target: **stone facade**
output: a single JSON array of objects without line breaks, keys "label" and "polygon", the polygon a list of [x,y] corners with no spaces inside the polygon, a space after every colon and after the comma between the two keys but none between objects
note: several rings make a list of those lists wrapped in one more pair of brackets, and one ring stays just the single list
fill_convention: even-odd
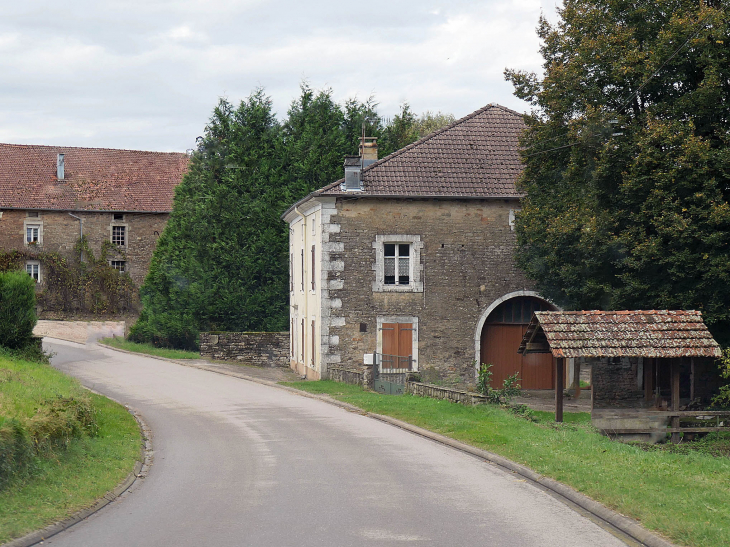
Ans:
[{"label": "stone facade", "polygon": [[[97,258],[101,255],[103,241],[111,242],[112,226],[125,226],[125,246],[116,246],[108,252],[108,260],[121,260],[125,262],[125,269],[137,287],[142,283],[149,268],[152,255],[157,241],[169,218],[169,213],[122,213],[123,220],[114,220],[114,212],[73,212],[74,215],[82,219],[83,233],[87,239],[91,250]],[[27,251],[31,256],[42,253],[58,253],[70,258],[79,239],[79,221],[66,212],[54,211],[3,210],[0,219],[0,248],[7,251],[14,250]],[[39,242],[35,244],[26,244],[26,230],[27,226],[40,226]],[[41,266],[40,277],[42,289],[44,273]],[[29,217],[31,213],[39,216]]]},{"label": "stone facade", "polygon": [[[363,198],[358,200],[337,199],[336,208],[324,230],[328,235],[328,261],[330,266],[326,271],[327,296],[323,296],[323,307],[327,308],[328,318],[321,318],[327,332],[323,353],[325,361],[350,367],[362,365],[364,355],[378,349],[378,317],[413,319],[417,326],[416,341],[417,369],[434,366],[443,379],[473,385],[475,377],[474,334],[481,315],[495,300],[508,293],[528,289],[530,284],[514,264],[515,235],[510,226],[510,217],[517,205],[513,200],[420,200]],[[410,292],[377,292],[373,286],[377,279],[375,242],[377,237],[391,235],[418,236],[421,244],[419,264],[413,266],[421,269],[422,290]]]},{"label": "stone facade", "polygon": [[236,362],[261,367],[289,367],[289,332],[281,332],[266,333],[258,332],[229,332],[213,333],[200,333],[200,354],[204,359]]},{"label": "stone facade", "polygon": [[592,379],[593,405],[596,408],[616,407],[637,408],[653,406],[653,401],[645,401],[645,394],[643,386],[643,372],[644,358],[630,358],[603,358],[589,359],[592,366]]}]

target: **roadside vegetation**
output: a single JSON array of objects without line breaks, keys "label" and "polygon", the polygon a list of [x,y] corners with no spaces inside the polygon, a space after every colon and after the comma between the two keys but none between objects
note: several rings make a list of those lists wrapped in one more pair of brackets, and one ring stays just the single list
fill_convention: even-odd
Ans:
[{"label": "roadside vegetation", "polygon": [[621,444],[604,437],[591,428],[589,413],[565,414],[565,423],[556,424],[551,413],[534,411],[522,405],[512,410],[497,405],[465,406],[444,401],[412,396],[385,396],[354,386],[327,381],[286,383],[292,387],[314,393],[327,394],[338,400],[355,405],[367,411],[390,416],[501,455],[566,484],[617,511],[640,521],[644,526],[669,538],[678,544],[696,547],[718,547],[730,545],[730,459],[721,447],[730,445],[730,439],[712,436],[694,445],[687,444],[676,447]]},{"label": "roadside vegetation", "polygon": [[149,355],[174,359],[200,359],[200,354],[198,352],[157,347],[149,343],[141,343],[135,342],[118,337],[112,338],[102,338],[97,342],[116,348],[128,351]]},{"label": "roadside vegetation", "polygon": [[141,435],[137,423],[126,409],[104,397],[88,392],[78,382],[45,364],[26,361],[0,354],[0,544],[62,519],[91,504],[118,485],[133,468],[140,455]]},{"label": "roadside vegetation", "polygon": [[0,544],[57,521],[91,504],[118,485],[132,469],[140,455],[141,435],[136,421],[121,405],[87,391],[74,379],[49,366],[49,356],[43,352],[39,339],[32,337],[32,330],[36,323],[35,306],[35,281],[23,271],[0,272]]}]

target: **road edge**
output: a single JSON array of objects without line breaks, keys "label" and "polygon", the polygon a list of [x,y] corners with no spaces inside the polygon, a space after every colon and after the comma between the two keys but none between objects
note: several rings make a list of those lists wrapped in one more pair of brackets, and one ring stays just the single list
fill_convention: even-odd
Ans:
[{"label": "road edge", "polygon": [[318,400],[375,419],[484,460],[512,473],[517,474],[541,488],[548,491],[557,499],[574,510],[576,506],[588,514],[606,523],[635,541],[647,547],[679,547],[646,528],[637,521],[621,514],[565,484],[542,475],[525,466],[491,452],[471,446],[451,438],[390,417],[369,412],[358,407],[335,399],[327,395],[315,394],[252,376],[219,368],[214,365],[207,366],[201,363],[188,362],[119,349],[105,344],[99,344],[114,351],[148,357],[241,379],[281,389],[302,396]]},{"label": "road edge", "polygon": [[87,507],[60,521],[3,544],[0,547],[30,547],[46,540],[58,534],[89,517],[116,500],[126,492],[136,483],[145,477],[152,463],[152,453],[151,430],[140,413],[134,409],[106,395],[99,394],[125,407],[130,414],[135,418],[139,427],[143,442],[140,448],[140,456],[131,472],[116,487],[94,502],[91,506]]}]

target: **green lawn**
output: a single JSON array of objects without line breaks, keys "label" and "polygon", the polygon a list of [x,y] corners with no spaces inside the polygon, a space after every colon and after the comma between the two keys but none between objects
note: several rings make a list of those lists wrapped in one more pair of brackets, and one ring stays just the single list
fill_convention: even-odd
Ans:
[{"label": "green lawn", "polygon": [[27,431],[39,431],[39,417],[50,416],[43,410],[66,401],[78,401],[91,411],[94,427],[85,432],[70,436],[62,442],[48,443],[0,492],[0,544],[48,525],[90,505],[121,482],[133,468],[140,455],[142,439],[137,423],[124,407],[105,398],[88,392],[75,380],[46,365],[0,357],[0,430],[12,420],[20,422]]},{"label": "green lawn", "polygon": [[469,407],[444,401],[411,396],[384,396],[353,386],[328,381],[287,383],[287,385],[310,392],[327,394],[368,411],[393,417],[493,452],[525,465],[538,472],[562,482],[620,512],[641,521],[644,526],[665,535],[678,544],[702,547],[725,547],[730,545],[730,458],[711,455],[702,451],[645,450],[638,446],[614,442],[591,430],[588,413],[566,414],[566,424],[555,424],[550,413],[534,412],[534,422],[492,405]]},{"label": "green lawn", "polygon": [[173,359],[199,359],[201,355],[197,352],[163,348],[159,348],[149,344],[132,342],[122,338],[117,337],[113,338],[101,338],[98,342],[117,348],[133,352]]}]

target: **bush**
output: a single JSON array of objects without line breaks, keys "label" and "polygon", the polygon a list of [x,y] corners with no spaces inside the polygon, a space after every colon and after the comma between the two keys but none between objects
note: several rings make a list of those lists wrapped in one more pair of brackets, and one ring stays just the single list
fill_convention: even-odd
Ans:
[{"label": "bush", "polygon": [[488,401],[493,404],[508,404],[511,399],[520,395],[521,389],[517,372],[504,380],[502,389],[495,389],[491,387],[492,371],[492,363],[482,363],[479,370],[477,384],[477,390],[488,398]]},{"label": "bush", "polygon": [[22,348],[30,343],[33,329],[37,321],[35,309],[36,302],[35,297],[35,281],[25,272],[12,271],[0,273],[0,345],[13,349]]}]

